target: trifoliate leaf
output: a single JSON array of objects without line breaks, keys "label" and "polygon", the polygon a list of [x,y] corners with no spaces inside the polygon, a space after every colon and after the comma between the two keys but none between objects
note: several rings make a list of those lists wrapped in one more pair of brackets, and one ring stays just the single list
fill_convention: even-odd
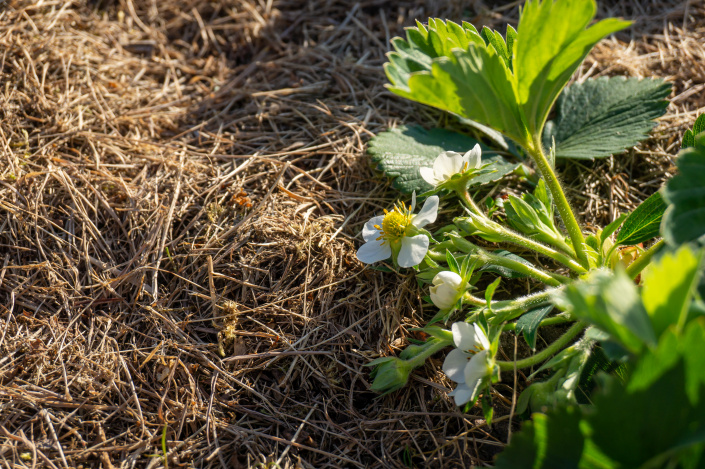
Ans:
[{"label": "trifoliate leaf", "polygon": [[518,101],[527,120],[529,135],[537,135],[541,131],[554,102],[573,74],[595,44],[605,37],[630,25],[632,23],[613,18],[602,20],[588,27],[595,14],[596,4],[594,0],[530,0],[525,3],[518,25],[514,54],[513,70],[516,75]]},{"label": "trifoliate leaf", "polygon": [[[387,176],[394,179],[393,186],[405,194],[415,191],[419,193],[431,190],[431,186],[422,179],[419,173],[420,167],[432,167],[435,160],[442,151],[455,151],[462,154],[473,148],[478,143],[475,139],[456,132],[437,128],[426,130],[419,126],[409,127],[402,126],[381,133],[369,141],[368,151],[379,169]],[[470,181],[471,184],[483,184],[498,180],[515,169],[519,165],[509,162],[499,155],[483,147],[482,164],[491,164],[486,168],[495,172],[480,175]]]},{"label": "trifoliate leaf", "polygon": [[542,306],[531,310],[521,316],[516,323],[516,334],[522,333],[527,344],[534,350],[536,346],[536,336],[540,322],[553,310],[554,306],[552,304],[547,306]]},{"label": "trifoliate leaf", "polygon": [[555,119],[546,125],[543,138],[544,145],[549,147],[553,138],[556,143],[556,157],[561,158],[588,159],[599,158],[619,154],[646,138],[655,125],[654,119],[661,117],[665,113],[668,102],[663,100],[670,94],[671,85],[659,79],[643,79],[616,77],[604,77],[596,79],[589,79],[582,83],[576,83],[566,88],[557,101],[557,114]]},{"label": "trifoliate leaf", "polygon": [[659,192],[656,192],[639,205],[627,218],[624,222],[621,229],[616,238],[615,244],[620,245],[634,245],[654,238],[658,236],[661,222],[666,206]]},{"label": "trifoliate leaf", "polygon": [[441,109],[491,128],[517,141],[523,141],[527,135],[523,117],[517,103],[509,58],[509,45],[495,32],[486,33],[487,43],[472,24],[464,22],[461,26],[449,21],[445,22],[439,19],[429,19],[428,27],[418,23],[416,27],[407,29],[407,39],[397,38],[391,40],[395,51],[388,54],[389,61],[384,68],[391,85],[389,89],[396,94],[414,101]]},{"label": "trifoliate leaf", "polygon": [[694,142],[695,146],[681,151],[676,162],[679,173],[670,180],[663,191],[663,195],[669,205],[666,211],[661,228],[664,237],[668,244],[675,246],[688,242],[697,242],[705,245],[705,131],[695,137]]}]

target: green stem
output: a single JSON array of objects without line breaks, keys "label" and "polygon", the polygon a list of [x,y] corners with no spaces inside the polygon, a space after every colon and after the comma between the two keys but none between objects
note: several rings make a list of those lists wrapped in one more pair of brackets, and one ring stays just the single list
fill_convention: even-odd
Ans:
[{"label": "green stem", "polygon": [[536,279],[550,286],[559,286],[565,283],[569,283],[572,279],[557,274],[545,271],[512,259],[487,252],[480,249],[477,253],[479,260],[485,263],[491,263],[498,266],[507,268]]},{"label": "green stem", "polygon": [[470,211],[480,216],[485,216],[483,212],[479,208],[474,201],[470,195],[468,190],[467,189],[463,190],[456,190],[456,193],[460,200],[465,203],[465,204]]},{"label": "green stem", "polygon": [[[532,307],[541,305],[549,301],[552,295],[556,293],[560,289],[547,289],[545,290],[512,300],[503,300],[492,303],[492,311],[495,317],[500,317],[500,315],[517,311],[517,310],[524,311]],[[512,319],[510,316],[509,318],[503,318],[500,322]]]},{"label": "green stem", "polygon": [[[483,228],[486,228],[506,242],[520,246],[529,249],[563,264],[578,273],[584,273],[588,271],[572,258],[558,251],[515,232],[486,217],[477,207],[467,191],[458,194],[461,199],[468,205],[468,207],[480,217],[477,221],[483,224]],[[563,245],[567,246],[563,241]]]},{"label": "green stem", "polygon": [[633,262],[627,267],[626,272],[631,279],[635,279],[639,274],[651,261],[654,255],[665,245],[665,241],[662,239],[653,245],[643,253]]},{"label": "green stem", "polygon": [[523,369],[535,365],[544,361],[555,354],[563,348],[576,336],[585,329],[587,323],[581,322],[577,322],[562,336],[548,346],[548,347],[532,356],[526,358],[515,362],[513,361],[495,361],[501,371],[510,371],[515,369]]},{"label": "green stem", "polygon": [[[542,320],[537,327],[542,327],[547,326],[561,324],[568,322],[572,322],[574,320],[569,317],[565,315],[559,315]],[[510,323],[503,326],[503,331],[512,331],[516,330],[516,323]]]},{"label": "green stem", "polygon": [[416,368],[422,366],[428,358],[444,348],[454,344],[452,334],[450,331],[442,331],[447,333],[447,337],[440,339],[434,337],[427,342],[426,348],[409,360],[413,367]]},{"label": "green stem", "polygon": [[474,296],[468,292],[466,292],[463,296],[463,303],[469,304],[473,306],[486,306],[487,303],[486,300],[478,298]]},{"label": "green stem", "polygon": [[532,143],[531,148],[527,148],[553,197],[555,203],[562,220],[567,229],[576,254],[579,262],[585,269],[589,269],[589,265],[585,243],[582,231],[572,210],[565,196],[565,194],[554,172],[543,151],[540,136],[535,135]]}]

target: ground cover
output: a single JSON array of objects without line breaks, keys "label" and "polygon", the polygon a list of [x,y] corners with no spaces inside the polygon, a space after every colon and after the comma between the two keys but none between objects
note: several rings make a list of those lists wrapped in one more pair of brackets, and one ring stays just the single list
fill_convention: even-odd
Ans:
[{"label": "ground cover", "polygon": [[[392,203],[396,194],[372,170],[364,148],[371,135],[394,125],[448,120],[438,112],[404,102],[385,91],[381,67],[389,40],[415,19],[436,16],[498,27],[517,18],[517,3],[398,2],[248,1],[211,3],[195,1],[127,2],[8,2],[0,16],[0,43],[3,47],[0,140],[3,150],[0,196],[0,296],[0,455],[5,466],[94,467],[164,466],[164,448],[170,467],[239,467],[276,462],[283,467],[404,467],[409,465],[455,467],[489,463],[519,424],[509,413],[512,399],[524,376],[497,386],[497,423],[489,430],[478,411],[462,415],[445,394],[452,384],[440,371],[442,356],[412,376],[416,385],[379,399],[370,389],[368,361],[397,352],[418,336],[408,330],[422,323],[423,303],[413,277],[395,279],[363,267],[355,258],[362,223]],[[560,171],[583,223],[608,223],[617,213],[632,209],[671,176],[680,136],[705,106],[705,8],[692,2],[600,2],[600,16],[623,16],[637,21],[629,30],[599,44],[579,71],[578,79],[606,75],[659,76],[675,84],[669,110],[651,140],[622,157],[593,162],[569,162]],[[504,352],[510,357],[516,342],[508,335]]]}]

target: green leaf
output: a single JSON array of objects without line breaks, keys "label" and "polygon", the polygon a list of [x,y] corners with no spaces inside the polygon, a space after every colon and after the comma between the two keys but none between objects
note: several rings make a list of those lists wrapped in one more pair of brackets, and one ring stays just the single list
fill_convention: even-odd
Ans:
[{"label": "green leaf", "polygon": [[[478,270],[485,272],[490,272],[495,273],[507,278],[525,278],[526,275],[506,267],[492,264],[487,264]],[[508,258],[522,263],[529,266],[534,267],[532,263],[525,259],[506,250],[496,250],[493,254]]]},{"label": "green leaf", "polygon": [[586,29],[595,15],[596,5],[594,0],[530,0],[525,3],[519,22],[517,38],[514,47],[514,59],[513,68],[516,75],[517,95],[522,110],[526,118],[530,135],[539,135],[554,102],[580,64],[595,44],[605,37],[630,25],[632,23],[613,18],[602,20]]},{"label": "green leaf", "polygon": [[[656,468],[677,466],[666,463],[678,461],[678,452],[694,444],[701,444],[705,439],[705,400],[701,399],[696,405],[690,403],[685,390],[686,377],[683,364],[681,360],[676,366],[664,373],[647,388],[631,392],[613,379],[604,393],[597,394],[593,400],[596,412],[587,415],[585,419],[591,430],[591,439],[604,454],[624,467],[651,467]],[[698,385],[701,396],[703,390]]]},{"label": "green leaf", "polygon": [[536,343],[536,336],[540,322],[553,310],[554,306],[552,305],[545,306],[542,306],[531,310],[521,316],[516,323],[516,334],[522,333],[525,340],[532,349],[535,349]]},{"label": "green leaf", "polygon": [[580,410],[576,407],[559,408],[548,414],[537,413],[532,415],[532,421],[527,421],[523,423],[521,431],[512,436],[511,444],[497,457],[495,468],[500,469],[533,468],[578,468],[578,463],[584,450],[584,438],[579,427],[581,416]]},{"label": "green leaf", "polygon": [[626,385],[616,377],[603,375],[602,386],[592,397],[592,406],[560,407],[545,414],[533,414],[533,421],[523,423],[521,430],[513,435],[511,442],[499,456],[495,467],[499,469],[516,468],[623,468],[702,467],[705,436],[705,317],[690,323],[682,336],[667,332],[656,349],[645,349],[645,354],[633,360],[627,369],[633,370],[626,378]]},{"label": "green leaf", "polygon": [[[491,310],[491,302],[495,292],[499,285],[501,281],[501,277],[498,277],[486,288],[485,293],[485,298],[488,306]],[[485,329],[487,329],[487,325],[485,323]]]},{"label": "green leaf", "polygon": [[[431,186],[422,179],[419,173],[419,167],[432,167],[435,160],[442,151],[453,151],[464,153],[473,148],[477,141],[472,138],[462,134],[443,129],[437,128],[426,130],[418,126],[409,127],[401,126],[381,133],[369,141],[368,151],[379,169],[388,177],[394,178],[393,187],[405,193],[410,193],[414,191],[418,193],[430,190]],[[496,181],[517,168],[518,164],[508,162],[502,157],[483,146],[482,163],[491,165],[486,168],[495,172],[480,175],[470,181],[474,185]]]},{"label": "green leaf", "polygon": [[689,242],[697,242],[705,245],[705,131],[694,138],[695,147],[681,150],[676,163],[679,173],[670,180],[663,191],[663,195],[669,206],[664,216],[662,227],[663,236],[668,244],[675,246]]},{"label": "green leaf", "polygon": [[521,111],[517,105],[513,82],[514,78],[502,57],[493,48],[483,43],[482,45],[471,43],[467,50],[454,49],[451,58],[443,57],[433,60],[430,72],[414,72],[408,77],[407,87],[393,86],[389,88],[393,93],[411,100],[425,104],[480,123],[490,127],[519,142],[526,141],[526,127]]},{"label": "green leaf", "polygon": [[453,256],[449,250],[446,250],[446,261],[448,265],[450,270],[455,273],[460,273],[460,267],[457,261],[454,256]]},{"label": "green leaf", "polygon": [[666,205],[662,198],[660,193],[656,192],[639,205],[627,218],[624,222],[621,229],[616,238],[615,244],[620,245],[633,245],[658,237],[661,220],[666,209]]},{"label": "green leaf", "polygon": [[602,244],[623,224],[628,215],[629,214],[622,214],[612,222],[605,227],[600,234],[600,241]]},{"label": "green leaf", "polygon": [[543,137],[544,146],[550,147],[553,138],[556,143],[556,157],[561,158],[587,159],[600,158],[618,154],[635,145],[645,138],[655,125],[654,119],[661,117],[665,113],[668,102],[664,100],[671,93],[671,85],[659,79],[643,79],[616,77],[603,77],[596,79],[590,79],[582,83],[576,83],[566,88],[557,101],[556,119],[547,123]]},{"label": "green leaf", "polygon": [[682,139],[682,148],[695,147],[695,139],[694,137],[705,130],[705,114],[701,114],[695,121],[692,131],[691,129],[686,130]]},{"label": "green leaf", "polygon": [[517,104],[508,46],[497,32],[486,33],[487,43],[473,25],[465,22],[460,26],[450,21],[446,22],[439,19],[429,19],[428,28],[417,22],[417,27],[407,29],[407,39],[397,38],[391,40],[395,51],[388,55],[389,62],[385,64],[385,71],[391,84],[389,88],[393,93],[414,101],[441,109],[491,128],[519,141],[525,140],[526,132],[523,116]]},{"label": "green leaf", "polygon": [[699,268],[702,262],[702,253],[695,254],[692,250],[686,247],[682,247],[677,252],[665,254],[644,273],[642,299],[645,308],[651,319],[652,326],[658,337],[670,326],[675,324],[680,330],[685,324],[690,304],[701,273]]},{"label": "green leaf", "polygon": [[491,44],[494,48],[496,52],[500,55],[510,69],[511,71],[511,57],[504,39],[500,33],[496,31],[493,31],[485,26],[482,31],[481,35],[487,44]]},{"label": "green leaf", "polygon": [[649,318],[643,306],[636,286],[630,278],[622,271],[617,271],[613,273],[603,270],[595,270],[586,280],[568,285],[558,300],[561,305],[571,311],[575,316],[592,324],[609,334],[614,341],[620,344],[632,353],[637,353],[643,348],[643,344],[654,345],[656,340]]}]

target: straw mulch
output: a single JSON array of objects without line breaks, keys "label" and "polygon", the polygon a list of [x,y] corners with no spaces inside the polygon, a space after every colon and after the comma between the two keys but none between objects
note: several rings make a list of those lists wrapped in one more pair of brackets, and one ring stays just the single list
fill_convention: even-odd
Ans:
[{"label": "straw mulch", "polygon": [[[368,361],[403,350],[428,314],[412,276],[401,278],[365,269],[354,257],[362,222],[394,201],[395,193],[369,168],[365,143],[375,133],[401,123],[431,124],[443,118],[438,112],[399,100],[385,91],[381,67],[389,40],[415,19],[436,16],[498,26],[516,19],[518,2],[395,1],[265,0],[121,0],[31,1],[9,0],[0,11],[0,150],[0,461],[3,467],[276,467],[464,467],[488,464],[507,440],[513,391],[511,379],[499,385],[494,399],[499,422],[489,429],[476,408],[463,415],[446,395],[451,384],[440,371],[441,353],[413,375],[410,387],[380,399],[370,391]],[[615,74],[664,77],[676,84],[672,104],[652,140],[623,156],[593,163],[569,163],[562,168],[573,200],[586,223],[603,223],[616,213],[631,209],[669,177],[680,134],[705,105],[705,10],[698,1],[601,2],[601,15],[616,14],[638,19],[634,28],[600,45],[585,63],[581,77]]]}]

